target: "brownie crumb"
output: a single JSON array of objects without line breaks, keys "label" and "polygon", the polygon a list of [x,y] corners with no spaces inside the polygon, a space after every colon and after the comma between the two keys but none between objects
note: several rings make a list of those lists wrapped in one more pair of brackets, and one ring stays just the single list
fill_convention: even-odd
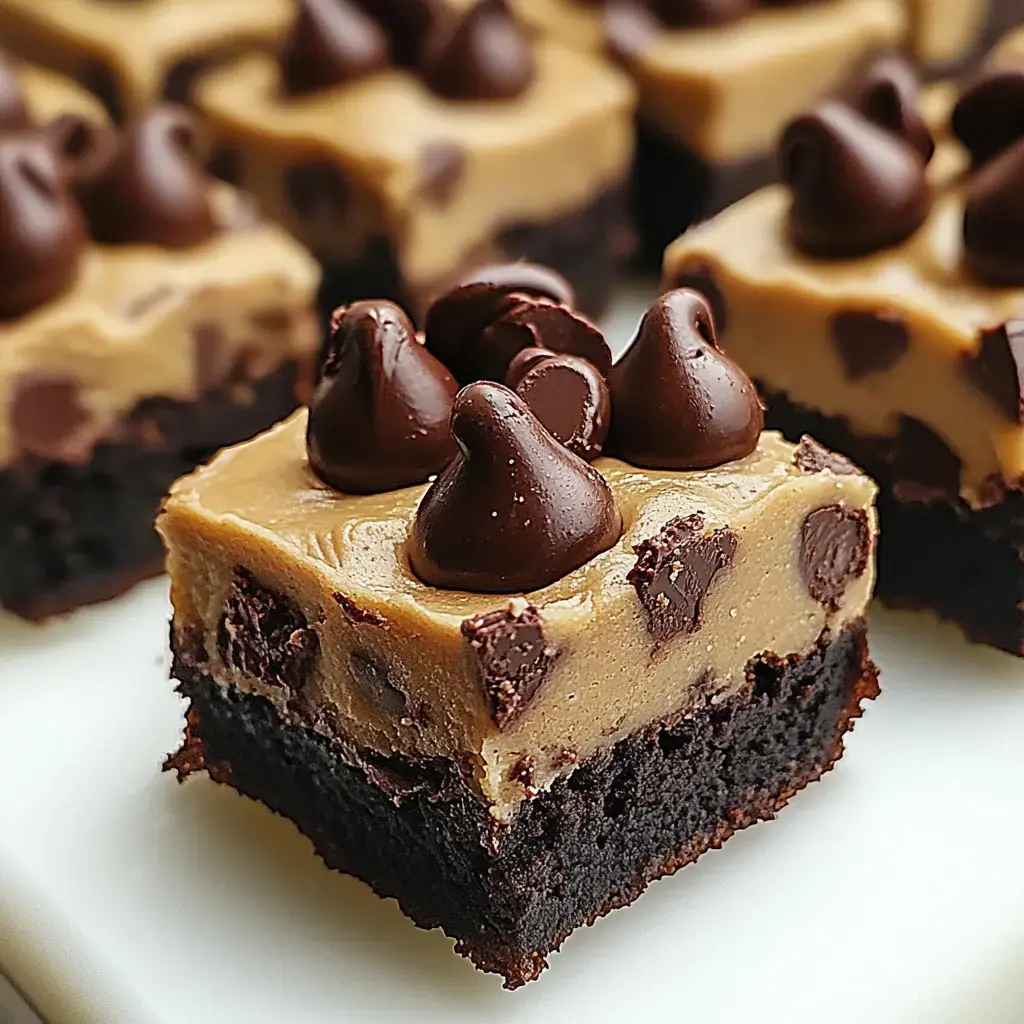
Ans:
[{"label": "brownie crumb", "polygon": [[793,455],[793,464],[804,472],[813,474],[827,470],[837,475],[852,475],[861,472],[854,463],[820,444],[809,435],[803,434]]},{"label": "brownie crumb", "polygon": [[965,361],[965,371],[976,387],[993,400],[1002,411],[1015,423],[1024,423],[1024,397],[1021,392],[1024,385],[1024,319],[1009,320],[993,329],[983,330],[980,334],[978,351]]},{"label": "brownie crumb", "polygon": [[491,704],[492,718],[499,730],[506,730],[521,715],[549,674],[559,652],[545,641],[542,621],[536,606],[524,603],[520,610],[513,601],[508,608],[466,619],[462,624],[462,631],[476,659],[482,684]]},{"label": "brownie crumb", "polygon": [[718,529],[705,536],[703,516],[695,514],[668,521],[659,534],[633,547],[639,559],[626,578],[634,587],[647,616],[648,629],[658,648],[678,633],[693,634],[702,627],[702,602],[716,576],[732,564],[737,545],[737,536],[727,528]]},{"label": "brownie crumb", "polygon": [[861,509],[850,509],[838,503],[811,511],[805,518],[801,533],[801,554],[802,572],[810,593],[816,601],[834,611],[838,609],[840,600],[850,582],[863,574],[867,566],[871,543],[866,513]]},{"label": "brownie crumb", "polygon": [[336,592],[332,595],[347,619],[354,624],[366,624],[380,627],[386,630],[390,628],[389,620],[383,614],[371,609],[365,609],[356,604],[352,599],[343,594]]},{"label": "brownie crumb", "polygon": [[235,568],[231,591],[218,627],[218,650],[223,661],[227,666],[270,685],[289,688],[294,691],[300,690],[313,668],[319,653],[319,637],[308,625],[306,617],[292,599],[262,585],[249,570],[239,566]]}]

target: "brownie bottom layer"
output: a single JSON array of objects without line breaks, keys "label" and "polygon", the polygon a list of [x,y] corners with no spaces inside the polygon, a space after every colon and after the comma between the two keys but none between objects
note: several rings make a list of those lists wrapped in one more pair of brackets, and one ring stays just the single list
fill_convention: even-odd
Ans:
[{"label": "brownie bottom layer", "polygon": [[[513,224],[503,230],[483,248],[486,255],[473,263],[493,262],[497,259],[524,259],[550,266],[565,276],[575,288],[580,309],[595,317],[606,309],[625,265],[633,252],[634,240],[628,212],[628,190],[624,187],[604,191],[586,206],[545,222]],[[369,246],[363,260],[355,265],[325,266],[318,302],[325,317],[337,306],[363,298],[391,298],[420,316],[432,296],[457,282],[471,267],[458,268],[446,279],[419,291],[403,281],[388,241],[380,240]]]},{"label": "brownie bottom layer", "polygon": [[140,580],[162,571],[162,545],[152,525],[160,503],[173,481],[208,459],[217,449],[250,437],[287,415],[296,405],[297,366],[292,362],[262,380],[231,392],[211,392],[191,403],[152,398],[138,405],[122,426],[118,440],[97,445],[87,462],[76,465],[25,456],[0,473],[0,606],[35,621],[116,596]]},{"label": "brownie bottom layer", "polygon": [[189,705],[185,743],[167,763],[182,778],[200,769],[289,818],[310,838],[328,866],[364,879],[379,895],[395,897],[406,914],[424,928],[440,926],[479,968],[502,974],[511,989],[535,978],[570,931],[636,899],[650,881],[679,869],[745,826],[773,816],[795,792],[827,771],[842,754],[842,737],[861,713],[861,702],[878,695],[876,672],[868,656],[864,621],[858,621],[803,656],[764,657],[750,663],[744,691],[716,702],[707,690],[683,712],[629,736],[524,804],[510,825],[496,823],[453,761],[417,762],[363,753],[355,765],[338,744],[296,723],[283,721],[266,699],[216,685],[185,650],[176,651],[173,672]]},{"label": "brownie bottom layer", "polygon": [[1008,492],[992,506],[975,510],[953,494],[959,477],[959,460],[934,433],[916,421],[905,420],[898,436],[890,439],[866,438],[852,433],[845,419],[823,416],[763,387],[761,392],[768,402],[767,425],[795,440],[803,433],[848,456],[880,483],[877,595],[890,606],[931,610],[960,626],[969,639],[1018,654],[1024,653],[1024,493]]}]

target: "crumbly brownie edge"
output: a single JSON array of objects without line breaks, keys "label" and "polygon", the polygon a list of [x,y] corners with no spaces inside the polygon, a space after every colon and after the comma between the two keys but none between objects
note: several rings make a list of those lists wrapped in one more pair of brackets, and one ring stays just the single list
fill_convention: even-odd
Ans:
[{"label": "crumbly brownie edge", "polygon": [[438,281],[423,289],[411,289],[403,282],[387,239],[377,239],[366,248],[364,258],[356,265],[326,265],[317,303],[326,318],[336,306],[371,296],[398,300],[420,319],[430,299],[459,281],[468,271],[481,264],[506,259],[524,259],[552,267],[568,279],[576,291],[579,309],[595,318],[606,310],[633,250],[634,238],[628,210],[628,190],[625,185],[604,190],[584,206],[544,222],[511,224],[502,229],[482,249],[483,257],[470,259],[464,267],[457,268],[447,279]]},{"label": "crumbly brownie edge", "polygon": [[[961,627],[968,639],[1024,656],[1024,492],[1005,490],[990,507],[974,509],[957,496],[934,489],[917,496],[928,500],[900,500],[896,493],[906,485],[900,467],[928,471],[940,453],[938,438],[927,440],[922,427],[904,430],[894,439],[857,436],[844,418],[824,416],[760,384],[758,389],[769,405],[765,425],[796,441],[803,433],[847,456],[877,480],[881,488],[877,501],[879,523],[877,596],[888,606],[932,611]],[[956,462],[951,452],[942,461]]]},{"label": "crumbly brownie edge", "polygon": [[120,595],[136,583],[163,570],[163,547],[152,525],[160,504],[172,482],[211,457],[220,448],[247,439],[288,415],[297,406],[296,383],[307,370],[290,361],[261,379],[227,390],[209,391],[194,403],[151,398],[138,404],[119,427],[117,440],[98,444],[85,464],[65,464],[27,455],[0,472],[0,606],[26,619],[39,621]]},{"label": "crumbly brownie edge", "polygon": [[510,826],[495,822],[467,782],[466,769],[451,761],[420,763],[352,751],[302,725],[282,720],[267,700],[213,682],[187,644],[176,649],[172,672],[189,704],[185,743],[166,763],[182,778],[201,770],[292,820],[310,839],[328,866],[362,878],[381,896],[396,898],[405,913],[422,928],[442,927],[478,968],[503,975],[509,989],[535,979],[570,931],[636,899],[650,881],[678,870],[743,827],[774,816],[793,794],[831,768],[843,751],[843,737],[862,712],[861,703],[878,695],[877,672],[868,655],[865,620],[860,619],[805,654],[782,659],[768,655],[748,665],[748,684],[742,693],[716,701],[708,685],[690,707],[625,738],[525,804]]}]

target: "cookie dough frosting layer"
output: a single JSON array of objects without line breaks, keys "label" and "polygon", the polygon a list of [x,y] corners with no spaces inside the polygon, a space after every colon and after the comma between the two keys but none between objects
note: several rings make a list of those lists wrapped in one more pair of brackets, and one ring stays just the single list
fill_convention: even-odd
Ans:
[{"label": "cookie dough frosting layer", "polygon": [[[636,56],[627,59],[627,68],[638,86],[642,121],[685,143],[699,157],[710,164],[725,164],[771,153],[780,127],[813,97],[838,83],[867,52],[899,45],[906,33],[907,16],[899,0],[832,0],[760,9],[729,24],[712,27],[667,30],[656,33]],[[603,16],[598,7],[571,0],[517,0],[524,17],[567,42],[600,51],[605,43]]]},{"label": "cookie dough frosting layer", "polygon": [[[419,582],[404,558],[406,538],[425,486],[360,497],[340,494],[321,482],[307,466],[305,411],[253,441],[229,450],[174,487],[158,525],[168,547],[178,649],[197,659],[217,682],[266,696],[281,713],[362,750],[413,758],[452,757],[472,768],[475,786],[498,818],[509,818],[522,799],[633,731],[686,705],[693,688],[709,685],[728,694],[745,685],[745,665],[758,654],[800,654],[863,614],[873,585],[874,485],[808,442],[798,449],[767,432],[752,455],[719,468],[700,472],[643,471],[605,457],[593,464],[608,482],[625,524],[620,542],[548,587],[512,597],[436,589]],[[497,713],[486,686],[503,638],[512,637],[541,676],[510,717]],[[670,579],[693,601],[678,630],[658,633],[648,623],[672,603],[652,589],[642,604],[631,571],[664,550],[680,561]],[[836,590],[820,575],[823,536],[840,539],[838,561],[849,570]],[[232,642],[236,631],[250,643],[255,629],[271,653],[257,676]],[[262,608],[254,624],[239,609]],[[297,691],[288,680],[311,679]]]},{"label": "cookie dough frosting layer", "polygon": [[35,124],[44,124],[62,115],[68,114],[77,115],[98,124],[106,122],[106,114],[102,105],[96,98],[65,77],[46,69],[23,63],[15,66],[15,72],[25,100],[29,119]]},{"label": "cookie dough frosting layer", "polygon": [[99,91],[125,118],[137,117],[162,98],[183,99],[189,79],[203,64],[253,45],[274,43],[292,15],[294,0],[202,0],[200,17],[192,3],[169,0],[0,0],[0,39],[6,47],[42,65],[61,71]]},{"label": "cookie dough frosting layer", "polygon": [[599,194],[626,181],[632,150],[633,89],[627,79],[594,57],[545,40],[536,44],[534,77],[524,93],[513,100],[447,100],[430,91],[420,78],[407,70],[392,67],[356,81],[299,95],[283,94],[277,61],[257,54],[211,74],[197,86],[195,96],[224,149],[235,152],[237,181],[258,196],[269,214],[289,227],[325,264],[355,263],[365,256],[368,243],[391,238],[399,271],[414,288],[425,288],[458,274],[501,229],[524,223],[542,223],[587,206]]}]

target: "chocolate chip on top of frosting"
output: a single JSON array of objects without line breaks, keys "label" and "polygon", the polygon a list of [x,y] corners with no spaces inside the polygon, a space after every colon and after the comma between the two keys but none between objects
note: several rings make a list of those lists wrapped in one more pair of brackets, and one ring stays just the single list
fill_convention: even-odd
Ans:
[{"label": "chocolate chip on top of frosting", "polygon": [[440,362],[418,341],[412,324],[405,312],[389,301],[363,301],[337,310],[332,318],[330,342],[320,382],[311,405],[307,430],[307,446],[310,464],[319,477],[332,486],[349,493],[375,493],[422,483],[439,471],[455,456],[456,447],[448,429],[457,384]]},{"label": "chocolate chip on top of frosting", "polygon": [[464,10],[454,10],[437,0],[299,0],[296,17],[280,51],[282,89],[289,95],[300,95],[363,78],[393,65],[413,68],[432,92],[452,100],[504,100],[520,96],[535,77],[533,42],[505,0],[477,0]]},{"label": "chocolate chip on top of frosting", "polygon": [[983,70],[962,92],[952,113],[950,126],[954,135],[970,153],[976,167],[984,164],[1024,135],[1024,62]]},{"label": "chocolate chip on top of frosting", "polygon": [[407,550],[412,569],[422,581],[436,587],[482,593],[525,593],[552,584],[618,542],[623,523],[610,488],[601,474],[566,449],[547,432],[520,397],[500,384],[481,382],[465,387],[455,400],[451,430],[461,450],[424,495],[411,528]]},{"label": "chocolate chip on top of frosting", "polygon": [[677,470],[710,468],[749,455],[756,447],[763,425],[763,411],[754,386],[743,370],[718,348],[711,311],[704,297],[689,289],[676,289],[659,298],[642,320],[637,336],[628,350],[612,370],[609,379],[612,399],[611,432],[607,451],[635,465],[646,468]]}]

